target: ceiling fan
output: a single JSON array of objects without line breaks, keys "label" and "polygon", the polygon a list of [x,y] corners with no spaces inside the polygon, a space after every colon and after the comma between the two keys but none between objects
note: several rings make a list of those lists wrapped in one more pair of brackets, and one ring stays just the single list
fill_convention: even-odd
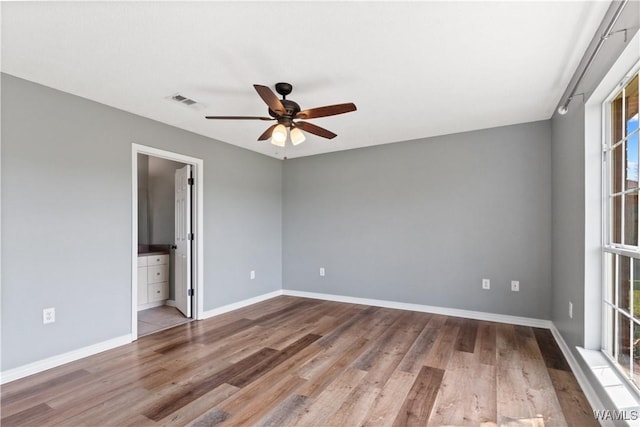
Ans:
[{"label": "ceiling fan", "polygon": [[251,120],[278,121],[258,137],[258,141],[270,139],[273,144],[284,148],[287,137],[288,128],[292,144],[297,145],[306,139],[302,131],[308,132],[324,138],[331,139],[338,135],[328,130],[303,120],[336,115],[356,111],[355,103],[345,103],[302,110],[297,103],[285,98],[291,93],[293,86],[288,83],[280,82],[275,85],[276,91],[283,97],[279,100],[277,96],[268,86],[253,84],[258,94],[267,105],[269,117],[245,116],[206,116],[207,119],[240,120]]}]

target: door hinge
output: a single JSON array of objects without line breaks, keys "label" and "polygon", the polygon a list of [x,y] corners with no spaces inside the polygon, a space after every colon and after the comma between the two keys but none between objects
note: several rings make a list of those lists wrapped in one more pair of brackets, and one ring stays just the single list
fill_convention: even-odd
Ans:
[{"label": "door hinge", "polygon": [[194,291],[191,287],[191,289],[188,289],[187,292],[187,296],[192,296],[194,295]]},{"label": "door hinge", "polygon": [[194,185],[194,178],[191,177],[187,179],[187,184],[190,185]]},{"label": "door hinge", "polygon": [[194,240],[194,233],[188,233],[187,238],[189,240]]}]

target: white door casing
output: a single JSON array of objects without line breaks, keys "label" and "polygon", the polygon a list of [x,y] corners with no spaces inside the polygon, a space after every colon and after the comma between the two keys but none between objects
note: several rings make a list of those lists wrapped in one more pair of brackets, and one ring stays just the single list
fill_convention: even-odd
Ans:
[{"label": "white door casing", "polygon": [[186,165],[175,172],[175,259],[174,279],[175,287],[175,297],[176,307],[187,317],[191,317],[191,310],[192,306],[190,293],[191,289],[191,250],[192,238],[191,215],[191,186],[188,180],[192,179],[191,174],[191,165]]},{"label": "white door casing", "polygon": [[138,337],[138,219],[138,154],[152,156],[171,160],[191,165],[191,169],[194,179],[191,196],[192,212],[192,230],[194,237],[192,244],[192,271],[191,284],[193,292],[191,310],[191,317],[195,319],[202,319],[204,311],[204,247],[204,196],[205,192],[204,185],[204,163],[203,159],[144,145],[132,143],[131,210],[132,215],[131,222],[131,279],[131,340],[135,341]]}]

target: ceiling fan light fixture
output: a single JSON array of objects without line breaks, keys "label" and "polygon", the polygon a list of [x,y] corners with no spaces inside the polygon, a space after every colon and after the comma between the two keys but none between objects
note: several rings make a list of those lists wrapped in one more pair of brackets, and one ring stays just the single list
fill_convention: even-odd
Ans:
[{"label": "ceiling fan light fixture", "polygon": [[271,140],[272,144],[280,147],[284,147],[287,137],[287,131],[285,126],[281,124],[278,124],[274,129],[272,133]]},{"label": "ceiling fan light fixture", "polygon": [[[271,144],[281,147],[285,147],[288,134],[291,133],[291,141],[293,145],[297,145],[305,141],[307,132],[326,139],[331,139],[337,136],[334,132],[305,121],[311,119],[332,116],[357,111],[355,104],[351,102],[301,110],[299,104],[285,98],[292,92],[292,84],[281,82],[276,84],[276,91],[282,96],[281,100],[268,86],[253,84],[254,88],[260,97],[268,107],[268,116],[205,116],[206,119],[239,120],[255,120],[276,121],[276,124],[271,125],[258,137],[257,141],[264,141],[271,138]],[[298,123],[293,120],[300,120]],[[290,128],[288,133],[286,128]]]},{"label": "ceiling fan light fixture", "polygon": [[290,135],[291,141],[294,146],[299,144],[305,141],[306,138],[301,130],[297,128],[292,128],[290,131]]}]

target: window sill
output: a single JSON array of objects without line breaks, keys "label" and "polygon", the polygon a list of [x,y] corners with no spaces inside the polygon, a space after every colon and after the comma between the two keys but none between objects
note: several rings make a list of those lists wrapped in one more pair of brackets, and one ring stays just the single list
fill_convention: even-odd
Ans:
[{"label": "window sill", "polygon": [[[613,366],[604,354],[598,350],[587,350],[578,346],[577,349],[582,358],[589,367],[591,371],[619,412],[623,412],[631,414],[640,414],[640,397],[631,384],[623,377],[619,374],[617,369]],[[627,419],[628,425],[640,426],[640,420]],[[605,408],[592,408],[596,410]]]}]

